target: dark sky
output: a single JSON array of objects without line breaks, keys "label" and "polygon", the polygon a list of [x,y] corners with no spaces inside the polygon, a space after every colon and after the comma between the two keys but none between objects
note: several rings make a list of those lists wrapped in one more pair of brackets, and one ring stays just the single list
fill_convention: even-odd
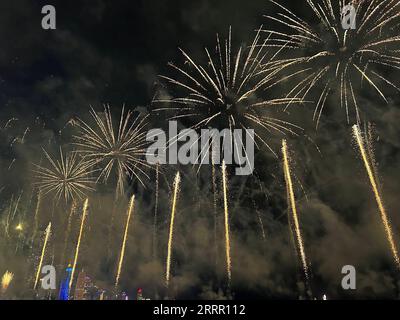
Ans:
[{"label": "dark sky", "polygon": [[[21,160],[19,167],[24,174],[6,171],[0,186],[30,185],[29,166],[40,158],[38,152],[62,129],[71,117],[87,114],[90,105],[98,108],[108,103],[118,110],[124,104],[132,108],[149,105],[157,89],[158,75],[167,72],[166,63],[181,59],[178,47],[184,48],[196,57],[203,55],[203,46],[214,46],[216,33],[226,35],[231,25],[236,43],[248,42],[253,38],[255,28],[267,22],[261,15],[273,12],[273,7],[266,0],[206,0],[54,1],[15,0],[0,2],[0,126],[12,117],[18,118],[20,130],[33,124],[38,116],[45,123],[43,131],[32,129],[31,145],[17,146],[14,151]],[[375,203],[352,140],[350,126],[344,122],[344,111],[334,106],[322,120],[318,133],[311,119],[312,109],[293,110],[292,117],[305,128],[304,136],[290,140],[296,160],[296,174],[302,183],[308,197],[299,189],[299,205],[308,255],[312,264],[315,294],[343,298],[396,298],[399,294],[398,276],[393,269]],[[234,272],[236,279],[236,296],[243,298],[297,298],[301,293],[300,275],[292,249],[287,224],[285,191],[279,161],[259,157],[259,175],[269,191],[270,198],[259,202],[269,235],[265,243],[260,240],[254,209],[250,207],[248,198],[260,196],[254,182],[244,182],[246,199],[233,210],[232,229],[235,241]],[[208,221],[202,208],[192,209],[194,196],[209,191],[207,186],[192,187],[193,175],[188,174],[182,192],[190,195],[181,202],[192,214],[177,225],[183,232],[177,238],[176,259],[177,298],[221,298],[226,296],[211,286],[212,269],[205,261],[210,238]],[[366,113],[365,119],[375,124],[376,157],[388,212],[392,215],[395,234],[400,232],[398,185],[400,178],[400,131],[398,127],[400,116],[398,95],[391,95],[387,106],[365,91],[360,101]],[[150,247],[151,203],[146,203],[149,218],[143,217],[135,239],[143,242],[143,249],[135,249],[128,254],[130,276],[124,277],[124,288],[128,290],[140,286],[151,292],[160,282],[153,279],[163,272],[162,262],[152,264],[145,249]],[[340,287],[341,267],[346,264],[352,264],[359,268],[359,290],[345,293]],[[53,4],[57,11],[57,30],[41,29],[41,7],[45,4]],[[107,287],[112,281],[112,267],[87,261],[87,268]],[[2,144],[1,170],[8,167],[14,155]],[[305,6],[298,0],[285,2],[301,15]],[[7,268],[8,253],[0,256],[0,273]],[[241,181],[232,182],[233,198],[240,194]],[[101,245],[92,240],[94,258],[101,256]],[[164,186],[164,209],[168,212],[168,188]],[[166,236],[167,214],[164,212],[162,237]],[[107,224],[103,216],[101,222],[93,222],[93,229]],[[18,256],[13,264],[18,271],[16,264],[24,260]],[[113,201],[106,195],[107,205]],[[321,149],[318,153],[315,144]]]},{"label": "dark sky", "polygon": [[[178,52],[177,47],[181,46],[189,50],[201,50],[204,45],[212,43],[217,32],[226,34],[230,24],[236,37],[244,38],[262,22],[261,14],[269,7],[265,1],[252,1],[245,4],[240,1],[195,1],[96,1],[75,2],[5,1],[1,3],[1,36],[3,47],[0,60],[2,73],[2,104],[13,104],[16,99],[24,98],[33,104],[34,111],[41,112],[46,109],[49,114],[68,108],[72,113],[90,104],[107,103],[118,105],[125,103],[132,105],[148,104],[151,99],[156,75],[164,69],[167,62],[176,59]],[[46,31],[41,28],[41,7],[43,3],[54,4],[57,11],[57,31]]]}]

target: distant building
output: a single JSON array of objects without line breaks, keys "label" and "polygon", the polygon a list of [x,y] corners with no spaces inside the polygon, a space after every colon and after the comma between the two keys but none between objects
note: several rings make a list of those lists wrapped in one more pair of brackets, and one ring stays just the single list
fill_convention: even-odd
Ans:
[{"label": "distant building", "polygon": [[138,288],[137,293],[137,300],[146,300],[143,298],[142,289],[142,288]]},{"label": "distant building", "polygon": [[100,297],[102,293],[98,287],[94,285],[91,279],[86,273],[82,268],[82,270],[78,276],[74,294],[74,300],[98,300]]},{"label": "distant building", "polygon": [[79,272],[77,279],[74,295],[74,300],[85,300],[85,296],[86,278],[86,274],[83,269]]},{"label": "distant building", "polygon": [[103,291],[98,287],[94,285],[92,285],[88,288],[87,293],[87,299],[90,300],[99,300],[101,295]]},{"label": "distant building", "polygon": [[145,298],[143,295],[143,291],[142,288],[138,288],[137,293],[137,300],[150,300],[149,298]]}]

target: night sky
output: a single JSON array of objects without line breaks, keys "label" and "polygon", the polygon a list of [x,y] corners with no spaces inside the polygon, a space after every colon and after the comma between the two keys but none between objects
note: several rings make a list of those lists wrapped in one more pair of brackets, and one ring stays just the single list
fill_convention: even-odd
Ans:
[{"label": "night sky", "polygon": [[[79,118],[89,119],[89,107],[99,110],[107,103],[118,117],[123,105],[132,110],[140,106],[150,113],[152,100],[162,86],[159,75],[171,72],[166,63],[173,61],[184,62],[178,48],[183,48],[197,59],[204,59],[204,47],[214,47],[216,33],[226,38],[230,25],[235,45],[251,42],[258,26],[271,24],[263,15],[276,13],[276,7],[264,0],[204,0],[56,1],[15,0],[0,2],[0,217],[2,233],[10,206],[22,192],[21,202],[11,222],[25,221],[30,229],[37,199],[32,170],[34,164],[43,161],[42,148],[57,154],[59,146],[71,148],[71,138],[76,132],[69,120]],[[222,299],[229,298],[268,299],[295,299],[308,296],[346,299],[400,298],[400,279],[389,250],[375,201],[351,134],[352,119],[349,124],[336,96],[332,96],[317,128],[312,118],[313,108],[308,105],[292,107],[284,117],[303,128],[299,136],[288,136],[295,176],[297,200],[306,251],[311,267],[310,290],[306,292],[300,264],[293,246],[288,220],[285,183],[280,161],[267,152],[256,151],[256,176],[231,178],[230,185],[233,287],[229,293],[224,278],[223,211],[219,209],[219,259],[216,273],[213,246],[213,211],[209,169],[204,167],[197,176],[195,168],[180,168],[183,177],[177,222],[173,266],[173,288],[169,295],[177,299]],[[155,260],[152,251],[152,226],[154,206],[154,171],[145,189],[133,181],[118,204],[109,254],[106,254],[110,213],[113,209],[113,187],[102,186],[93,199],[79,268],[84,268],[96,284],[106,290],[112,290],[126,207],[130,195],[135,192],[138,198],[137,217],[129,241],[120,288],[132,295],[142,286],[145,296],[163,298],[166,294],[163,282],[171,187],[176,167],[165,167],[160,186],[159,229],[157,255]],[[400,223],[398,193],[400,177],[400,101],[398,93],[392,89],[387,90],[388,103],[384,102],[366,85],[361,91],[359,100],[362,111],[362,130],[372,123],[376,163],[385,205],[392,222],[396,240],[399,245]],[[0,234],[0,276],[8,269],[16,274],[8,293],[10,298],[29,299],[33,297],[30,283],[41,241],[29,242],[30,230],[21,236],[12,231],[10,235]],[[57,254],[64,244],[67,204],[56,205],[50,195],[41,210],[39,230],[43,231],[50,219],[54,225],[54,238],[46,260],[49,265],[54,257],[59,271],[66,265]],[[46,4],[53,4],[57,11],[57,30],[41,29],[41,7]],[[344,291],[341,287],[343,265],[355,265],[357,272],[357,290]],[[282,1],[305,19],[311,16],[303,1]],[[76,215],[67,255],[67,260],[72,257],[78,227]],[[279,155],[281,135],[270,137],[271,144]],[[152,127],[161,126],[166,118],[150,115]],[[261,215],[266,235],[263,240],[256,211]],[[3,127],[11,117],[18,119],[8,128]],[[398,70],[386,75],[398,81]],[[27,126],[30,130],[25,139],[20,140]]]}]

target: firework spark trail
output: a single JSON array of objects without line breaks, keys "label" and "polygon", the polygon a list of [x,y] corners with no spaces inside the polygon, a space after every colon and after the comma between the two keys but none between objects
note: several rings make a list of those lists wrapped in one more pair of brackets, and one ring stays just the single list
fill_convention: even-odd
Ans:
[{"label": "firework spark trail", "polygon": [[35,210],[34,219],[34,228],[32,236],[32,241],[33,241],[36,235],[36,234],[38,227],[38,219],[40,207],[41,202],[41,198],[42,194],[40,189],[38,190],[36,206]]},{"label": "firework spark trail", "polygon": [[10,201],[10,203],[8,207],[8,212],[7,217],[5,223],[5,234],[8,238],[9,234],[10,223],[14,220],[14,219],[19,206],[23,191],[22,191],[16,200],[14,200],[14,194],[12,197]]},{"label": "firework spark trail", "polygon": [[17,200],[15,204],[14,209],[12,212],[12,218],[11,218],[13,221],[18,210],[21,200],[22,195],[24,192],[25,191],[21,191]]},{"label": "firework spark trail", "polygon": [[256,213],[257,213],[258,220],[260,227],[263,240],[265,241],[266,239],[265,229],[264,226],[261,215],[258,209],[256,209]]},{"label": "firework spark trail", "polygon": [[11,123],[15,121],[19,121],[18,120],[17,118],[10,118],[5,124],[3,128],[3,129],[7,129],[11,127]]},{"label": "firework spark trail", "polygon": [[67,252],[66,254],[68,247],[68,243],[72,225],[72,218],[75,212],[76,208],[76,202],[73,202],[71,206],[70,212],[68,218],[66,232],[65,230],[64,244],[61,261],[61,262],[63,266],[64,262]]},{"label": "firework spark trail", "polygon": [[229,287],[231,283],[231,249],[230,238],[229,221],[228,198],[228,192],[227,177],[225,161],[223,161],[222,164],[222,176],[223,190],[224,212],[225,235],[225,243],[226,259],[226,263],[228,282]]},{"label": "firework spark trail", "polygon": [[6,271],[2,277],[1,284],[1,293],[4,294],[8,288],[10,284],[14,277],[14,274],[12,272]]},{"label": "firework spark trail", "polygon": [[218,200],[217,189],[217,184],[216,171],[214,161],[213,162],[211,168],[212,179],[212,183],[213,203],[214,225],[214,240],[215,260],[216,270],[218,270],[218,263],[219,259],[218,254],[218,219],[217,204]]},{"label": "firework spark trail", "polygon": [[258,208],[254,199],[253,198],[252,202],[257,215],[257,219],[260,227],[262,237],[265,242],[266,239],[266,235],[264,225],[261,214]]},{"label": "firework spark trail", "polygon": [[25,139],[27,135],[30,131],[30,129],[31,128],[27,127],[24,132],[20,140],[20,141],[22,144],[25,143]]},{"label": "firework spark trail", "polygon": [[82,218],[80,228],[77,244],[76,246],[74,260],[72,268],[71,276],[69,284],[69,290],[71,290],[71,287],[74,279],[74,275],[78,259],[81,241],[84,228],[84,226],[86,218],[88,206],[88,199],[86,199],[83,206]]},{"label": "firework spark trail", "polygon": [[113,205],[111,213],[111,217],[108,229],[108,233],[107,250],[107,259],[110,259],[112,254],[111,246],[113,238],[113,232],[115,220],[115,218],[117,211],[117,209],[118,193],[116,189],[114,196]]},{"label": "firework spark trail", "polygon": [[40,275],[46,249],[48,241],[51,231],[51,222],[50,222],[47,227],[45,233],[45,239],[43,245],[40,259],[36,274],[35,281],[33,289],[35,290],[37,286],[38,280],[39,282],[39,277]]},{"label": "firework spark trail", "polygon": [[159,199],[159,165],[157,162],[156,167],[156,176],[155,189],[156,187],[155,194],[155,203],[154,210],[153,229],[153,258],[156,259],[157,253],[157,227]]},{"label": "firework spark trail", "polygon": [[358,125],[353,125],[353,134],[359,148],[360,153],[366,170],[370,181],[371,187],[375,197],[380,213],[382,221],[391,250],[393,257],[398,268],[400,268],[400,260],[397,247],[395,243],[394,237],[390,221],[386,212],[381,195],[380,194],[378,184],[376,180],[374,172],[373,167],[370,162],[365,147],[364,140],[361,133]]},{"label": "firework spark trail", "polygon": [[127,213],[127,217],[124,234],[120,253],[120,257],[119,261],[118,266],[115,283],[115,287],[117,287],[119,282],[121,271],[125,253],[126,242],[131,218],[131,215],[134,214],[135,199],[135,195],[132,195],[131,199],[130,200],[128,209]]},{"label": "firework spark trail", "polygon": [[8,167],[8,171],[11,169],[14,164],[16,160],[15,157],[11,162],[9,166]]},{"label": "firework spark trail", "polygon": [[22,223],[23,222],[19,222],[15,228],[16,231],[18,231],[18,241],[16,241],[16,247],[15,252],[16,254],[20,246],[22,247],[24,242],[24,238],[23,233],[24,227]]},{"label": "firework spark trail", "polygon": [[289,156],[288,151],[287,144],[286,140],[282,140],[283,167],[286,184],[287,190],[288,201],[290,208],[292,212],[292,216],[294,225],[293,225],[296,237],[296,240],[301,261],[304,273],[307,280],[309,275],[308,267],[301,231],[296,206],[295,197],[291,175],[290,168]]},{"label": "firework spark trail", "polygon": [[170,230],[169,231],[168,249],[167,253],[166,270],[166,285],[167,289],[169,287],[170,277],[171,256],[172,256],[173,237],[176,208],[177,201],[179,192],[180,180],[180,175],[178,171],[177,173],[174,182],[174,190],[171,208]]},{"label": "firework spark trail", "polygon": [[7,217],[3,220],[6,220],[3,222],[4,226],[4,233],[6,237],[9,237],[8,231],[9,231],[10,218],[11,212],[11,208],[14,196],[15,195],[12,195],[9,206],[8,205],[8,210]]}]

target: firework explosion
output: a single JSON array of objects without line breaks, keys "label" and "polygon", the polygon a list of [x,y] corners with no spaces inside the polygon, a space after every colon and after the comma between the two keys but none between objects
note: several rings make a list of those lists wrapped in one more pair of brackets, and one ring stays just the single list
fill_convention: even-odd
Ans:
[{"label": "firework explosion", "polygon": [[4,294],[7,290],[10,284],[14,277],[14,274],[8,271],[6,271],[2,277],[1,284],[1,292]]},{"label": "firework explosion", "polygon": [[[400,41],[399,25],[400,21],[400,3],[396,0],[344,1],[320,0],[307,0],[308,6],[317,21],[316,25],[306,22],[297,15],[277,2],[269,0],[282,10],[276,16],[266,15],[268,19],[278,23],[287,31],[280,31],[264,29],[268,36],[266,46],[275,47],[281,51],[288,51],[289,56],[279,63],[293,73],[301,76],[287,96],[305,98],[314,88],[320,92],[317,97],[314,118],[318,123],[329,95],[335,92],[340,96],[340,105],[345,108],[348,123],[350,119],[349,105],[353,105],[358,123],[360,118],[357,100],[357,89],[365,80],[387,102],[382,88],[390,86],[398,90],[397,86],[384,76],[381,69],[400,69],[400,57],[398,48]],[[342,25],[342,9],[348,4],[352,4],[356,10],[357,28],[345,30]]]},{"label": "firework explosion", "polygon": [[77,153],[73,152],[64,155],[60,147],[60,152],[59,159],[55,160],[45,151],[44,152],[45,156],[50,164],[50,168],[37,165],[35,171],[38,181],[36,184],[40,190],[40,194],[38,196],[38,207],[40,204],[40,200],[41,194],[46,195],[53,192],[58,202],[62,196],[65,202],[78,200],[84,198],[87,192],[94,190],[93,186],[95,181],[92,177],[94,170],[90,170],[90,164],[84,161],[78,157]]},{"label": "firework explosion", "polygon": [[[183,119],[187,118],[195,119],[192,129],[206,128],[209,126],[215,128],[229,128],[231,136],[234,129],[244,129],[246,133],[250,127],[255,127],[269,132],[274,131],[282,133],[293,133],[298,127],[286,121],[269,116],[272,107],[281,106],[291,103],[302,102],[300,98],[279,98],[265,99],[265,90],[278,84],[282,80],[277,76],[284,67],[277,65],[273,58],[267,59],[267,52],[264,52],[265,42],[260,45],[260,30],[249,47],[241,46],[235,53],[232,47],[232,36],[230,28],[228,39],[222,42],[217,34],[216,52],[213,54],[205,47],[207,61],[206,66],[196,62],[188,53],[180,49],[188,67],[180,67],[172,63],[168,65],[175,71],[176,77],[161,76],[168,84],[174,97],[165,99],[156,99],[154,103],[168,105],[154,110],[157,111],[172,111],[177,114],[171,119]],[[255,144],[259,147],[258,140],[275,154],[268,142],[259,133],[255,131]]]},{"label": "firework explosion", "polygon": [[144,129],[146,126],[146,117],[137,117],[133,120],[133,113],[130,111],[125,112],[123,107],[119,122],[116,127],[112,117],[110,107],[106,106],[103,113],[96,113],[92,108],[91,113],[94,122],[93,126],[82,120],[78,120],[78,126],[80,130],[80,135],[75,136],[75,141],[78,151],[89,165],[100,167],[100,173],[97,180],[105,182],[109,180],[111,173],[115,171],[117,181],[116,186],[116,195],[122,194],[125,188],[125,181],[127,177],[131,178],[135,177],[144,185],[141,176],[148,177],[143,169],[151,167],[143,158],[146,152],[146,133]]}]

